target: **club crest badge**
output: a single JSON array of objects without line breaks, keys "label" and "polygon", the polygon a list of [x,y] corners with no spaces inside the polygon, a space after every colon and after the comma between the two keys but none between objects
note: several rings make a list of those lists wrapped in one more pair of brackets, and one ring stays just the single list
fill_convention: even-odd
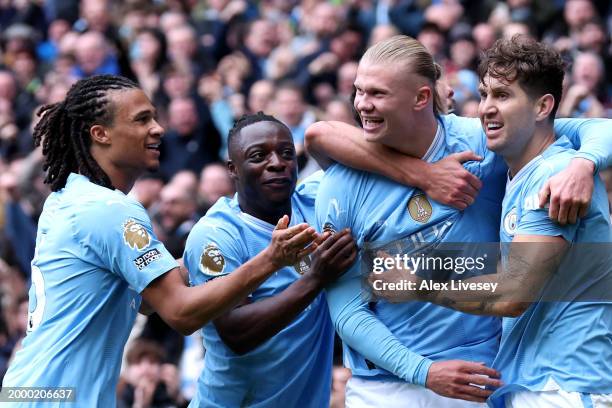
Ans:
[{"label": "club crest badge", "polygon": [[310,270],[311,261],[310,256],[306,256],[302,258],[296,263],[293,266],[295,270],[298,274],[302,275]]},{"label": "club crest badge", "polygon": [[336,230],[333,224],[329,222],[326,222],[323,227],[323,232],[328,232],[332,235],[336,233]]},{"label": "club crest badge", "polygon": [[130,248],[135,250],[142,251],[148,247],[151,242],[151,238],[149,234],[145,228],[132,219],[128,219],[123,225],[123,235],[124,243]]},{"label": "club crest badge", "polygon": [[517,212],[516,208],[513,208],[504,216],[503,225],[504,230],[507,235],[512,236],[515,234],[517,228],[518,218]]},{"label": "club crest badge", "polygon": [[222,274],[224,270],[225,266],[225,260],[219,248],[214,244],[208,244],[204,249],[200,257],[200,261],[199,266],[200,271],[206,275],[211,276],[218,276]]},{"label": "club crest badge", "polygon": [[411,217],[416,221],[421,223],[425,223],[431,218],[433,211],[431,204],[428,199],[424,194],[416,194],[409,200],[408,205],[408,210]]}]

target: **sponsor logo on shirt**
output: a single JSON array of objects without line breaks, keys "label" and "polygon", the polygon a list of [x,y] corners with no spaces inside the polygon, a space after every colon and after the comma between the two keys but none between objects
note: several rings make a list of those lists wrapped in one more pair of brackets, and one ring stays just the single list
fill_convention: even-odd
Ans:
[{"label": "sponsor logo on shirt", "polygon": [[503,226],[504,230],[507,235],[512,236],[516,233],[518,217],[516,208],[512,208],[505,216],[503,222]]},{"label": "sponsor logo on shirt", "polygon": [[144,227],[132,219],[129,219],[123,223],[123,236],[125,244],[132,249],[142,251],[149,246],[151,242],[151,238],[149,234]]},{"label": "sponsor logo on shirt", "polygon": [[408,210],[411,217],[416,221],[421,223],[425,223],[431,218],[433,211],[431,204],[428,199],[424,194],[420,193],[415,195],[409,200],[408,205]]},{"label": "sponsor logo on shirt", "polygon": [[224,270],[225,264],[225,260],[219,248],[214,244],[208,244],[204,249],[200,257],[200,261],[199,266],[200,271],[206,275],[214,276],[218,276],[222,274]]},{"label": "sponsor logo on shirt", "polygon": [[162,254],[155,247],[132,261],[138,270],[143,270],[147,266],[153,262],[158,260],[158,259],[162,258]]}]

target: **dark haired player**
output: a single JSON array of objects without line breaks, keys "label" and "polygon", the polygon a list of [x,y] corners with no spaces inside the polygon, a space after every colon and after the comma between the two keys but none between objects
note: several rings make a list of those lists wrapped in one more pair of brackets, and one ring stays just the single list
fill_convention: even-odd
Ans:
[{"label": "dark haired player", "polygon": [[[261,252],[242,265],[228,279],[195,288],[187,287],[176,262],[154,235],[148,215],[140,204],[126,195],[143,171],[159,167],[159,147],[164,129],[156,122],[156,111],[144,93],[132,82],[119,76],[95,76],[77,82],[69,91],[63,102],[44,106],[41,110],[42,118],[35,128],[34,137],[37,145],[42,144],[47,181],[53,192],[46,200],[39,222],[30,293],[28,332],[3,381],[3,391],[8,387],[72,387],[77,407],[113,407],[123,348],[143,298],[169,325],[184,334],[191,333],[244,298],[266,278],[283,266],[292,264],[317,246],[302,249],[318,236],[304,223],[287,229],[286,219],[279,220],[271,240],[261,247]],[[38,406],[36,402],[24,403],[19,406]],[[65,389],[62,397],[71,397]]]},{"label": "dark haired player", "polygon": [[[356,247],[348,231],[344,230],[326,238],[312,255],[291,266],[282,267],[239,305],[203,328],[203,338],[206,350],[204,369],[199,380],[198,391],[191,405],[197,407],[323,407],[329,405],[334,331],[331,323],[322,289],[347,269],[355,259]],[[229,158],[228,167],[237,191],[235,198],[221,198],[196,225],[188,237],[184,258],[192,284],[205,285],[228,278],[270,242],[275,220],[285,214],[290,215],[290,225],[314,222],[314,202],[321,174],[315,174],[296,187],[297,163],[295,148],[289,128],[273,117],[260,113],[240,118],[230,133],[228,143]]]}]

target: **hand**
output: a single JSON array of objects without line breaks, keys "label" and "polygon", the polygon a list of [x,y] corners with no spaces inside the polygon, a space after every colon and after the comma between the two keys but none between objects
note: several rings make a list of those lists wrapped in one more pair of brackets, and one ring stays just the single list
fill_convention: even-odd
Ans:
[{"label": "hand", "polygon": [[502,382],[498,380],[500,373],[493,369],[485,366],[483,363],[477,363],[458,360],[451,360],[449,361],[436,362],[431,365],[428,373],[426,383],[426,387],[440,395],[451,398],[454,398],[483,403],[493,392],[477,386],[488,386],[496,388],[501,386]]},{"label": "hand", "polygon": [[582,218],[587,214],[592,196],[594,187],[594,181],[593,177],[594,167],[594,163],[589,160],[581,158],[573,158],[567,168],[549,179],[539,193],[539,207],[542,208],[550,201],[549,213],[549,217],[561,225],[568,223],[573,224],[577,222],[578,217]]},{"label": "hand", "polygon": [[429,197],[438,202],[462,210],[466,208],[474,202],[482,185],[481,181],[462,166],[461,163],[473,160],[479,161],[483,158],[470,151],[465,151],[458,153],[452,154],[435,163],[428,166],[427,185],[423,190]]},{"label": "hand", "polygon": [[304,223],[288,228],[289,220],[288,216],[284,215],[278,222],[272,235],[272,240],[267,249],[269,251],[273,264],[278,268],[295,264],[299,259],[312,253],[317,247],[316,240],[318,236],[314,228],[310,227]]},{"label": "hand", "polygon": [[357,248],[349,229],[345,229],[340,232],[329,236],[326,232],[323,236],[323,241],[313,253],[312,264],[311,262],[309,275],[316,278],[321,286],[325,286],[339,277],[352,265],[356,258],[357,254]]},{"label": "hand", "polygon": [[157,382],[151,380],[145,377],[141,377],[135,387],[134,394],[134,399],[133,408],[143,408],[150,407],[152,403],[155,390],[157,386]]}]

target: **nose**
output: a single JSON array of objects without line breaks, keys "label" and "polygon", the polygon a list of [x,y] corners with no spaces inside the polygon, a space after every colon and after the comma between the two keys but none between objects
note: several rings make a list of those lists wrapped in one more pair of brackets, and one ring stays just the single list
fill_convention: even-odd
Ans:
[{"label": "nose", "polygon": [[281,171],[285,169],[286,165],[286,163],[284,159],[276,152],[272,152],[272,153],[268,162],[268,167],[267,165],[268,170],[273,171]]},{"label": "nose", "polygon": [[481,97],[481,98],[478,109],[479,113],[479,116],[483,117],[485,116],[494,114],[496,111],[496,107],[492,100],[492,98],[488,95],[485,97]]},{"label": "nose", "polygon": [[164,135],[165,130],[164,129],[158,122],[158,121],[154,119],[153,122],[153,126],[150,133],[156,136],[163,137]]},{"label": "nose", "polygon": [[365,111],[369,111],[373,109],[373,106],[371,102],[368,97],[364,94],[365,95],[356,95],[355,98],[355,102],[354,104],[355,108],[358,112]]}]

